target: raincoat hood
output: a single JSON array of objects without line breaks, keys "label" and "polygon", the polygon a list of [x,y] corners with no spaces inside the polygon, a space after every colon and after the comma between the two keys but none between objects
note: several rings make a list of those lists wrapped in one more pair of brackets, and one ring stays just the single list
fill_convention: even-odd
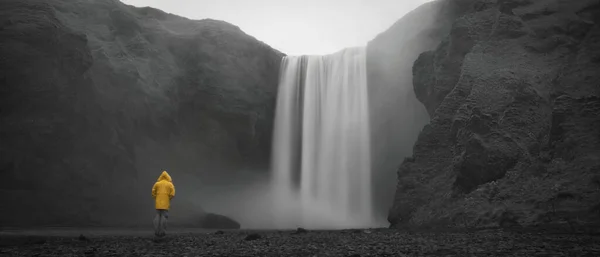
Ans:
[{"label": "raincoat hood", "polygon": [[157,180],[157,182],[161,182],[159,181],[165,180],[169,182],[172,182],[172,180],[170,176],[167,172],[168,171],[163,171]]}]

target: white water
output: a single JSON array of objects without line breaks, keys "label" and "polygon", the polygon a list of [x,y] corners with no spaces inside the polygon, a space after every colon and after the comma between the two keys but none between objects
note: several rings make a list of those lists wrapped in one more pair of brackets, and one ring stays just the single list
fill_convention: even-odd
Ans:
[{"label": "white water", "polygon": [[334,54],[322,56],[285,56],[282,62],[276,110],[273,155],[273,166],[274,220],[276,228],[293,228],[298,226],[308,228],[355,228],[374,227],[380,225],[374,220],[373,215],[370,162],[370,140],[366,64],[366,49],[362,47],[344,49]]}]

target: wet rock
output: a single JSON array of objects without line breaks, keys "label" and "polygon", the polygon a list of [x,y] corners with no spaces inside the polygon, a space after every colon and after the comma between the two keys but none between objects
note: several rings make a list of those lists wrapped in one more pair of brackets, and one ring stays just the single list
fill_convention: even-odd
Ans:
[{"label": "wet rock", "polygon": [[532,4],[532,0],[500,0],[498,1],[499,7],[499,11],[504,14],[513,15],[513,10],[516,8],[529,5]]},{"label": "wet rock", "polygon": [[[377,215],[385,215],[389,208],[389,204],[393,199],[393,193],[396,187],[394,182],[396,177],[393,171],[399,166],[398,156],[410,156],[412,151],[412,145],[423,125],[428,123],[429,117],[426,108],[414,97],[412,69],[414,60],[424,51],[434,50],[439,42],[451,28],[452,21],[458,16],[459,9],[447,1],[431,1],[408,13],[386,31],[376,36],[367,46],[367,71],[370,119],[371,119],[373,176],[374,192],[374,203]],[[426,75],[429,70],[424,69],[418,73]],[[394,115],[381,115],[387,113],[394,113]],[[432,78],[423,76],[422,79]]]},{"label": "wet rock", "polygon": [[502,213],[498,219],[498,226],[504,228],[510,228],[521,227],[520,223],[518,221],[518,216],[513,213],[509,211],[504,211],[506,212],[502,212]]},{"label": "wet rock", "polygon": [[[544,222],[541,213],[547,213],[554,198],[561,192],[569,192],[574,198],[565,196],[556,211],[560,217],[554,220],[568,219],[572,227],[574,217],[588,224],[597,224],[597,215],[589,212],[597,203],[598,194],[597,186],[590,182],[600,166],[599,104],[600,89],[597,84],[600,67],[596,61],[600,53],[600,28],[595,22],[595,14],[600,13],[598,1],[586,0],[571,3],[539,0],[504,0],[500,1],[474,0],[461,2],[462,15],[451,22],[452,28],[436,49],[421,53],[413,65],[413,85],[417,98],[426,107],[431,119],[421,132],[414,146],[412,160],[403,162],[398,170],[398,180],[394,202],[388,217],[392,227],[401,228],[410,225],[421,227],[460,226],[483,226],[495,223],[510,226],[513,215],[522,226]],[[502,218],[494,213],[501,207],[509,215]],[[486,190],[491,182],[493,190]]]},{"label": "wet rock", "polygon": [[[527,255],[553,255],[598,256],[600,249],[596,239],[587,234],[558,233],[549,233],[539,230],[530,230],[526,228],[514,229],[505,229],[483,230],[467,232],[459,230],[448,232],[438,231],[432,232],[417,232],[410,234],[387,230],[378,230],[367,236],[362,236],[341,231],[320,231],[305,237],[293,237],[277,231],[264,231],[260,233],[270,240],[241,241],[237,242],[230,237],[212,237],[184,234],[175,236],[165,244],[148,244],[148,239],[132,236],[108,237],[94,243],[95,251],[88,253],[92,255],[107,256],[263,256],[267,255],[282,256],[350,256],[354,255],[367,256],[403,256],[474,255],[478,256],[511,254],[517,252]],[[8,256],[61,256],[82,255],[84,252],[80,244],[74,244],[69,240],[54,237],[44,247],[33,247],[25,245],[0,248],[0,254]],[[233,236],[248,236],[241,232],[232,232]],[[0,243],[6,239],[1,238]]]},{"label": "wet rock", "polygon": [[303,228],[299,227],[294,233],[295,234],[303,234],[308,233],[308,230],[307,230]]},{"label": "wet rock", "polygon": [[89,239],[82,234],[80,234],[78,238],[79,241],[84,241],[86,242],[91,241]]},{"label": "wet rock", "polygon": [[238,229],[240,228],[240,224],[236,221],[226,216],[212,213],[209,213],[202,216],[199,226],[199,227],[209,229]]},{"label": "wet rock", "polygon": [[600,135],[594,132],[600,123],[600,118],[596,115],[600,110],[600,97],[588,97],[574,98],[566,95],[562,95],[556,99],[552,116],[552,124],[550,134],[550,144],[552,148],[553,157],[559,157],[567,160],[571,160],[591,150],[596,150],[600,148],[596,146],[600,143]]},{"label": "wet rock", "polygon": [[500,179],[505,175],[507,171],[515,165],[519,156],[518,154],[519,150],[515,144],[507,140],[501,140],[489,142],[484,142],[481,138],[474,136],[467,143],[465,151],[455,165],[456,176],[455,185],[461,190],[466,193],[470,192],[480,185]]},{"label": "wet rock", "polygon": [[494,36],[506,39],[512,39],[521,37],[530,33],[526,28],[525,25],[520,18],[512,15],[501,14],[498,18],[497,24],[495,30]]},{"label": "wet rock", "polygon": [[97,252],[97,248],[93,247],[95,248],[87,249],[84,251],[84,254],[88,255],[92,255],[96,253]]},{"label": "wet rock", "polygon": [[246,241],[252,241],[257,240],[262,238],[262,236],[258,234],[254,233],[252,234],[247,235],[244,239]]},{"label": "wet rock", "polygon": [[16,237],[12,237],[2,238],[2,240],[0,240],[0,247],[14,246],[25,245],[38,245],[43,244],[47,242],[47,239],[43,237],[35,236],[20,236]]},{"label": "wet rock", "polygon": [[542,54],[550,53],[557,49],[561,46],[569,44],[569,40],[563,36],[558,35],[554,35],[540,40],[533,40],[530,42],[526,43],[525,48],[530,51],[535,53]]}]

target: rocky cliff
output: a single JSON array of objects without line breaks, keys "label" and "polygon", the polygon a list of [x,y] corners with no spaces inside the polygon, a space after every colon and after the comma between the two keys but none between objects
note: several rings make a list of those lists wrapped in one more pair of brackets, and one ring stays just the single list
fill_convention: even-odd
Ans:
[{"label": "rocky cliff", "polygon": [[169,170],[180,186],[190,182],[193,176],[249,167],[264,167],[268,164],[278,69],[282,54],[242,32],[238,27],[216,20],[190,20],[150,8],[135,8],[114,0],[89,1],[85,0],[8,0],[0,2],[0,116],[0,169],[3,200],[0,225],[129,224],[138,217],[136,211],[142,203],[147,207],[150,188],[162,169]]},{"label": "rocky cliff", "polygon": [[564,0],[446,0],[448,4],[457,7],[459,15],[453,20],[449,31],[434,50],[421,53],[412,68],[414,91],[430,115],[430,123],[424,127],[414,146],[412,158],[405,159],[398,171],[398,182],[395,198],[388,219],[393,226],[468,227],[555,224],[597,224],[600,220],[600,181],[598,173],[600,169],[600,37],[600,2],[593,0],[568,1]]},{"label": "rocky cliff", "polygon": [[367,69],[368,79],[372,145],[372,161],[374,192],[377,215],[385,219],[396,188],[396,175],[394,171],[399,167],[398,156],[407,157],[412,154],[412,146],[417,138],[420,131],[429,120],[426,108],[417,100],[412,85],[412,67],[419,54],[425,51],[433,50],[449,31],[451,26],[451,21],[458,17],[462,10],[459,5],[453,5],[448,1],[435,1],[423,5],[403,17],[387,30],[368,43],[367,50]]}]

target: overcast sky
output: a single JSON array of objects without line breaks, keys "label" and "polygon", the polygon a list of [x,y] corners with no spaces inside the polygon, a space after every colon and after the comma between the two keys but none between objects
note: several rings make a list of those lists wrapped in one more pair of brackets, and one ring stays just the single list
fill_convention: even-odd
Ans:
[{"label": "overcast sky", "polygon": [[405,14],[422,4],[431,0],[121,0],[122,2],[139,7],[148,6],[192,19],[200,19],[209,18],[219,20],[223,20],[238,26],[246,33],[289,55],[312,54],[327,54],[340,50],[345,47],[365,45],[378,34],[384,31]]}]

